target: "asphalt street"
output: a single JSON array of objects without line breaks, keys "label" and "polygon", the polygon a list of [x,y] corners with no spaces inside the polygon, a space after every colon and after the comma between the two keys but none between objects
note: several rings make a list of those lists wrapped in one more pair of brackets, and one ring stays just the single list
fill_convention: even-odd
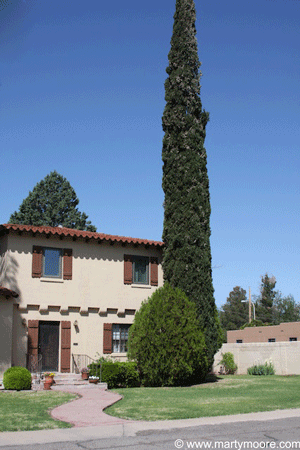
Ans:
[{"label": "asphalt street", "polygon": [[[88,427],[80,430],[78,438],[73,434],[72,439],[68,440],[68,430],[50,430],[57,434],[57,442],[54,433],[52,443],[21,443],[19,438],[23,436],[16,432],[17,445],[3,445],[3,439],[1,444],[1,438],[5,438],[5,433],[0,433],[0,448],[8,450],[96,450],[146,450],[151,449],[166,450],[198,448],[216,450],[272,449],[281,450],[300,449],[300,417],[291,417],[280,419],[269,418],[265,420],[259,420],[239,421],[187,427],[173,428],[170,422],[170,430],[163,427],[159,429],[152,428],[139,430],[139,427],[130,427],[122,425],[108,427],[102,432],[100,438],[95,427]],[[59,438],[64,431],[64,440]]]}]

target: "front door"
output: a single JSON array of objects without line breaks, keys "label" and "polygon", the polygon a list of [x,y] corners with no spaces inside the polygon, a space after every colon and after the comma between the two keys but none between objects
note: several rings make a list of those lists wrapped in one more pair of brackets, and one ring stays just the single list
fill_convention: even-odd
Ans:
[{"label": "front door", "polygon": [[42,371],[49,371],[51,372],[58,371],[59,345],[59,327],[60,323],[51,321],[39,321],[39,352],[42,356]]}]

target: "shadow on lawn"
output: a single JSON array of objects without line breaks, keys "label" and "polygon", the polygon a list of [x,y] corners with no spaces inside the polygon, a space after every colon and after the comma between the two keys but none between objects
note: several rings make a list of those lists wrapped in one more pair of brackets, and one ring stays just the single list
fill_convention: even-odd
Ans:
[{"label": "shadow on lawn", "polygon": [[223,380],[224,379],[214,374],[209,374],[205,377],[207,378],[200,384],[196,386],[198,386],[208,383],[215,383]]}]

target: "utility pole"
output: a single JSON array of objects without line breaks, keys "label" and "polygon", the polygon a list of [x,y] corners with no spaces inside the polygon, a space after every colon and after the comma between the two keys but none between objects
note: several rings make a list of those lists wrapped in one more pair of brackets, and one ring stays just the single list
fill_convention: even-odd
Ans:
[{"label": "utility pole", "polygon": [[249,287],[249,323],[251,323],[252,317],[251,302],[251,287]]}]

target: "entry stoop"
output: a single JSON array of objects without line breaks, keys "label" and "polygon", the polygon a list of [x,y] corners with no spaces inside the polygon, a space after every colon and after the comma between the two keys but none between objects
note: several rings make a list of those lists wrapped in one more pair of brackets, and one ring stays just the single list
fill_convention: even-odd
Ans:
[{"label": "entry stoop", "polygon": [[[54,384],[52,385],[52,389],[56,387],[61,390],[63,387],[70,388],[74,387],[79,388],[94,388],[107,390],[107,383],[99,383],[95,384],[91,383],[87,380],[82,380],[81,374],[68,373],[63,373],[55,372],[54,379]],[[43,378],[37,377],[33,377],[32,384],[32,390],[39,390],[43,389]]]},{"label": "entry stoop", "polygon": [[86,380],[82,380],[81,375],[82,374],[66,373],[55,373],[54,380],[56,385],[87,385],[90,383]]},{"label": "entry stoop", "polygon": [[77,387],[90,388],[107,389],[107,383],[99,383],[95,384],[91,383],[90,384],[88,380],[82,380],[81,375],[82,374],[66,373],[55,373],[55,375],[54,379],[55,383],[52,387],[59,386],[65,386],[70,387],[74,386]]}]

